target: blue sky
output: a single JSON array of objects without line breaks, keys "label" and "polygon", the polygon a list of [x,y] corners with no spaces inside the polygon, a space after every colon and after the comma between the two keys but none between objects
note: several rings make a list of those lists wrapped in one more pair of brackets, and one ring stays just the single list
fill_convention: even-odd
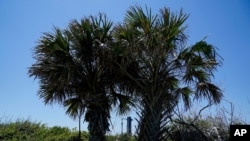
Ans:
[{"label": "blue sky", "polygon": [[[122,20],[125,13],[129,6],[136,4],[151,7],[154,13],[165,6],[171,8],[172,11],[178,11],[181,7],[185,12],[191,14],[186,23],[188,26],[187,33],[189,36],[189,40],[188,44],[192,44],[208,36],[206,40],[217,47],[220,55],[224,58],[223,64],[215,74],[214,82],[219,85],[224,92],[224,98],[234,103],[236,112],[240,114],[246,120],[250,121],[250,88],[250,74],[249,76],[250,68],[249,64],[250,58],[250,2],[247,0],[157,0],[153,1],[147,0],[128,0],[124,1],[118,0],[93,0],[89,1],[81,0],[39,0],[41,1],[25,0],[21,1],[15,0],[2,0],[0,3],[0,61],[0,118],[1,121],[10,120],[14,120],[18,118],[24,119],[29,118],[34,121],[40,121],[50,126],[56,125],[67,126],[71,128],[78,126],[77,121],[74,121],[67,116],[63,108],[57,105],[45,106],[43,102],[36,94],[38,90],[38,83],[33,78],[29,78],[27,74],[28,69],[35,61],[32,57],[32,51],[42,33],[52,31],[52,26],[57,26],[61,28],[65,28],[71,19],[79,19],[84,16],[95,15],[100,12],[106,13],[109,18],[115,22]],[[111,121],[115,127],[112,131],[114,133],[120,133],[121,117],[113,117]],[[87,124],[85,123],[85,130]]]}]

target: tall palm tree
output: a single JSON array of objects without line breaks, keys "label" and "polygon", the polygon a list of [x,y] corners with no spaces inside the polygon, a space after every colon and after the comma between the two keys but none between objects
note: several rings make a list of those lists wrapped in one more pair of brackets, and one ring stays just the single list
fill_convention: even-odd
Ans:
[{"label": "tall palm tree", "polygon": [[[130,88],[136,90],[136,96],[140,103],[138,107],[140,111],[139,113],[138,140],[141,141],[157,141],[164,140],[165,136],[164,129],[166,119],[170,117],[174,109],[182,98],[183,102],[188,109],[191,105],[191,98],[199,99],[204,97],[215,103],[219,103],[222,96],[221,90],[211,82],[211,77],[213,76],[213,72],[220,64],[220,58],[213,46],[202,40],[191,46],[186,46],[187,35],[185,33],[186,28],[184,24],[189,15],[184,14],[182,10],[178,14],[172,13],[166,8],[161,9],[159,14],[152,14],[151,10],[147,8],[145,10],[139,6],[132,6],[127,12],[123,22],[115,27],[114,34],[114,38],[119,45],[115,47],[117,50],[121,50],[117,56],[126,56],[122,63],[117,62],[118,70],[128,78],[132,84]],[[128,71],[127,66],[133,62],[134,66],[134,72]]]},{"label": "tall palm tree", "polygon": [[[114,70],[110,67],[112,63],[109,63],[112,57],[108,57],[110,50],[108,47],[112,42],[111,29],[112,23],[105,15],[101,14],[96,17],[91,16],[83,18],[79,21],[75,20],[71,21],[67,29],[61,31],[59,28],[55,28],[54,33],[46,33],[42,36],[34,50],[34,58],[36,61],[29,69],[29,75],[39,79],[40,88],[38,94],[44,101],[47,104],[59,103],[67,108],[66,113],[73,118],[79,117],[79,123],[81,117],[85,114],[84,118],[88,123],[88,127],[90,134],[89,141],[101,141],[105,140],[105,134],[109,129],[110,112],[113,104],[119,104],[120,109],[124,112],[128,109],[125,102],[129,101],[126,95],[117,92],[117,81],[113,81],[113,74]],[[79,124],[79,131],[80,129],[80,122]]]},{"label": "tall palm tree", "polygon": [[101,15],[97,18],[93,17],[83,19],[80,23],[77,21],[73,21],[70,23],[68,32],[69,32],[72,45],[75,48],[74,53],[80,65],[78,69],[79,75],[80,80],[76,80],[76,90],[80,92],[77,93],[84,93],[84,99],[86,103],[86,107],[85,120],[89,123],[88,127],[90,134],[90,140],[100,141],[105,139],[105,134],[109,129],[109,122],[111,106],[110,107],[108,96],[107,98],[106,86],[109,80],[106,75],[107,68],[102,59],[105,53],[105,46],[107,42],[111,41],[110,31],[112,24],[105,16]]}]

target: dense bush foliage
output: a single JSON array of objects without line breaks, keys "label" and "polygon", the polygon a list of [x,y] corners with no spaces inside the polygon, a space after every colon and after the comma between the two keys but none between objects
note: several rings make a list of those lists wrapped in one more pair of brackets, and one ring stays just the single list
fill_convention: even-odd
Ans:
[{"label": "dense bush foliage", "polygon": [[[49,127],[39,122],[35,122],[28,120],[18,120],[14,122],[1,122],[0,120],[0,141],[78,141],[78,131],[76,128],[70,129],[67,127],[63,127],[57,126]],[[118,141],[116,140],[123,141],[135,141],[135,138],[131,136],[125,134],[121,136],[119,135],[107,135],[106,137],[107,141]],[[89,133],[85,131],[81,131],[81,141],[88,141],[89,135]]]},{"label": "dense bush foliage", "polygon": [[[76,140],[78,135],[78,131],[76,130],[72,130],[67,127],[63,127],[57,126],[49,127],[39,122],[32,122],[29,120],[18,120],[15,122],[10,122],[6,123],[0,122],[0,140],[7,141],[74,141]],[[82,140],[86,141],[88,137],[88,133],[83,131],[81,135]]]}]

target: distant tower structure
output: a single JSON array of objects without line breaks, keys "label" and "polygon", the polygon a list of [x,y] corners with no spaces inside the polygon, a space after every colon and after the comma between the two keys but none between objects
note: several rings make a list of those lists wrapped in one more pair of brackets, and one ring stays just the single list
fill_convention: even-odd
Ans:
[{"label": "distant tower structure", "polygon": [[123,134],[123,120],[127,120],[127,134],[130,135],[132,134],[132,118],[130,117],[126,117],[128,118],[122,118],[121,125],[121,134]]},{"label": "distant tower structure", "polygon": [[132,134],[132,118],[131,117],[127,117],[127,134],[130,135]]}]

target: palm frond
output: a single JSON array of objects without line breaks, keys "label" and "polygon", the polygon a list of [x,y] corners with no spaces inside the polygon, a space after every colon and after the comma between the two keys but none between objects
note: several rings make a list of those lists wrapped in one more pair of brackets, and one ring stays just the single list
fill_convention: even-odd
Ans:
[{"label": "palm frond", "polygon": [[75,98],[70,98],[66,100],[63,102],[63,106],[66,107],[66,114],[67,114],[74,119],[75,119],[84,114],[86,106],[86,105],[83,100],[84,99],[82,99],[78,97],[73,97]]},{"label": "palm frond", "polygon": [[223,94],[220,88],[213,84],[208,82],[204,83],[197,83],[196,87],[195,96],[194,98],[198,99],[202,97],[206,98],[211,102],[218,104],[220,101],[223,95]]}]

